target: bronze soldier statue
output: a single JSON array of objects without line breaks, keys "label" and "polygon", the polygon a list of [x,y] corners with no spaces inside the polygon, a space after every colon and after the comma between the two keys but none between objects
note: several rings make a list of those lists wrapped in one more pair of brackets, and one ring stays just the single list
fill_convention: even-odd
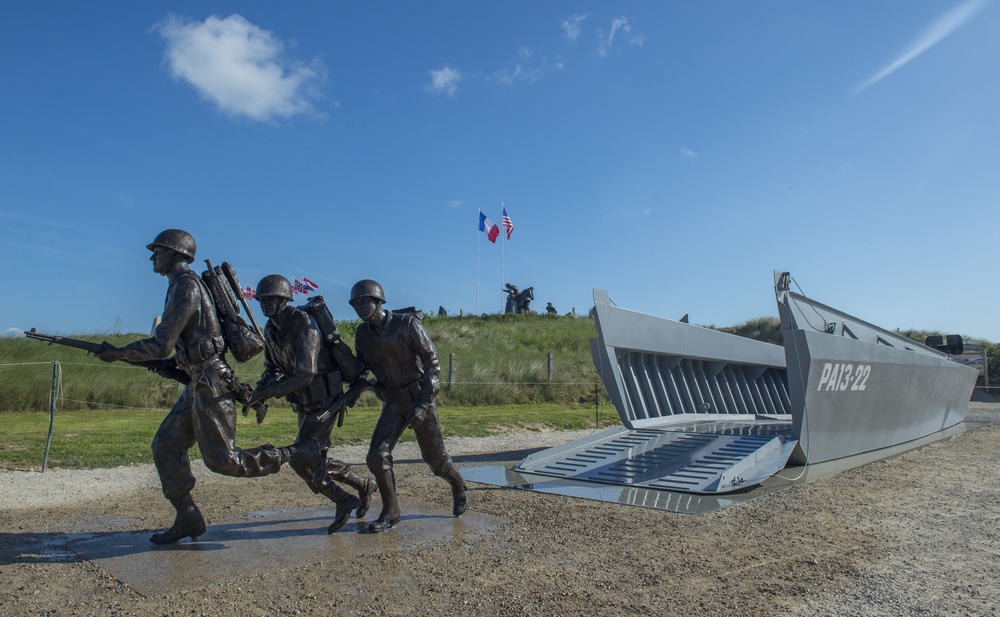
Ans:
[{"label": "bronze soldier statue", "polygon": [[[263,278],[257,285],[256,296],[266,317],[264,372],[249,400],[251,404],[271,398],[285,397],[298,415],[299,430],[297,441],[312,439],[321,444],[325,466],[321,471],[293,460],[290,465],[315,493],[323,495],[336,504],[335,518],[328,528],[328,533],[334,533],[346,523],[353,509],[359,519],[368,511],[371,497],[376,488],[375,482],[352,470],[347,463],[327,458],[331,432],[341,407],[348,403],[342,399],[345,373],[355,373],[354,367],[341,367],[324,344],[323,334],[316,320],[307,312],[288,304],[293,298],[293,287],[284,276],[273,274]],[[336,482],[346,484],[357,491],[357,498],[346,492]],[[345,351],[349,355],[350,349],[344,344]]]},{"label": "bronze soldier statue", "polygon": [[153,271],[169,279],[163,315],[152,336],[119,348],[106,343],[97,357],[109,363],[117,360],[136,361],[167,359],[173,350],[177,366],[191,379],[158,429],[152,443],[153,457],[164,495],[176,509],[175,521],[169,529],[151,535],[151,543],[170,544],[187,537],[195,539],[206,531],[205,521],[191,495],[195,482],[187,452],[197,442],[206,466],[218,474],[242,477],[261,476],[278,472],[283,463],[295,461],[306,466],[322,460],[319,443],[311,439],[281,449],[267,444],[250,450],[235,447],[236,409],[234,398],[237,382],[225,356],[226,346],[211,295],[201,277],[188,267],[195,257],[196,245],[192,236],[183,230],[169,229],[160,233],[147,247],[152,253]]},{"label": "bronze soldier statue", "polygon": [[381,285],[372,280],[360,280],[351,290],[350,302],[363,323],[358,326],[355,337],[357,356],[376,377],[375,393],[384,403],[373,434],[366,461],[377,482],[382,502],[382,511],[377,519],[367,527],[370,532],[377,533],[391,528],[399,522],[401,515],[396,492],[392,463],[392,451],[405,429],[413,428],[423,458],[435,475],[444,478],[451,486],[453,498],[453,514],[458,517],[465,512],[467,504],[467,490],[463,479],[446,451],[434,400],[440,389],[440,368],[436,350],[419,318],[412,314],[390,312],[382,308],[386,298]]},{"label": "bronze soldier statue", "polygon": [[519,288],[515,285],[509,283],[505,283],[503,291],[507,292],[507,297],[505,307],[505,314],[511,314],[518,313],[519,306],[518,301],[518,295],[520,292]]}]

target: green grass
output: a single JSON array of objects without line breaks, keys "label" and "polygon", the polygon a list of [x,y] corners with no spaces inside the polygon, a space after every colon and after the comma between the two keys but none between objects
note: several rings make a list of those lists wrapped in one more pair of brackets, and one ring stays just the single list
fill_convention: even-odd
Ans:
[{"label": "green grass", "polygon": [[[595,335],[594,321],[581,318],[513,315],[457,318],[425,317],[425,324],[438,350],[442,371],[442,389],[438,402],[444,436],[482,436],[516,427],[565,429],[595,426],[596,401],[606,401],[590,356],[588,340]],[[181,392],[179,384],[122,363],[107,364],[76,349],[19,338],[0,338],[0,468],[37,468],[42,465],[49,420],[48,410],[54,362],[59,362],[61,390],[48,463],[51,467],[87,468],[151,462],[149,444],[162,418]],[[295,416],[284,401],[273,401],[265,423],[258,426],[253,418],[238,418],[237,443],[244,448],[267,443],[283,445],[293,442],[296,431]],[[350,412],[345,426],[334,430],[335,443],[367,443],[381,406],[371,393],[365,394]],[[258,356],[245,364],[232,364],[239,378],[253,385],[262,372],[263,356]],[[113,336],[54,333],[95,342],[107,341],[120,346],[142,337],[138,334]],[[338,322],[343,337],[352,345],[358,321]],[[617,413],[609,405],[600,426],[619,423]],[[553,353],[555,372],[549,379],[548,354]],[[454,353],[456,370],[452,381],[449,362]],[[413,439],[409,431],[403,439]]]},{"label": "green grass", "polygon": [[[150,442],[167,410],[128,409],[124,410],[56,411],[47,465],[52,468],[94,468],[151,463]],[[535,404],[487,407],[446,407],[438,410],[444,436],[486,436],[519,427],[530,429],[573,429],[615,425],[620,421],[612,408],[601,409],[598,422],[597,408],[580,406],[567,407],[553,404]],[[3,436],[0,440],[0,468],[17,469],[39,469],[43,463],[50,418],[48,413],[26,413],[4,412],[0,415]],[[237,417],[237,445],[247,448],[262,444],[287,445],[294,440],[297,429],[295,414],[287,410],[270,410],[263,424],[258,425],[252,414],[247,418]],[[380,409],[371,407],[350,409],[343,427],[335,428],[332,436],[334,445],[368,443]],[[196,445],[190,452],[192,459],[201,456]],[[401,441],[413,440],[413,432],[408,430]]]}]

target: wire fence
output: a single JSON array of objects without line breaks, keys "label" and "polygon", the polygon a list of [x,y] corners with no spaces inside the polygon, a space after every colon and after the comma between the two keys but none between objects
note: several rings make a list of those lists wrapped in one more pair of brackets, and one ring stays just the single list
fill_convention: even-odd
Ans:
[{"label": "wire fence", "polygon": [[[535,375],[530,368],[505,366],[496,368],[477,366],[464,368],[465,379],[457,378],[453,370],[443,379],[438,401],[440,406],[479,407],[541,403],[551,403],[571,405],[596,404],[605,398],[602,385],[598,380],[560,379],[550,374]],[[181,386],[142,368],[119,363],[107,364],[92,362],[61,362],[67,373],[67,393],[65,400],[67,410],[109,407],[124,409],[161,409],[172,405]],[[0,381],[0,411],[30,411],[43,409],[48,386],[46,374],[30,370],[34,367],[49,366],[51,362],[0,363],[0,372],[13,370],[16,374]],[[255,384],[260,373],[245,371],[246,366],[232,365],[237,378],[245,384]],[[359,401],[360,407],[371,407],[379,404],[373,395],[365,394]],[[274,401],[278,407],[285,405],[280,401]]]}]

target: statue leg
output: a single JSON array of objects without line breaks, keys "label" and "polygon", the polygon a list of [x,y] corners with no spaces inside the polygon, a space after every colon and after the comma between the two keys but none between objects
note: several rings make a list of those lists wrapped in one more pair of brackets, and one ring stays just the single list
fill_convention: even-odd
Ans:
[{"label": "statue leg", "polygon": [[424,421],[415,430],[415,434],[422,457],[429,466],[434,474],[448,482],[452,489],[453,503],[453,515],[460,516],[466,511],[468,498],[466,485],[463,478],[453,462],[445,447],[436,410],[436,405],[432,405],[429,409]]},{"label": "statue leg", "polygon": [[235,402],[220,374],[211,375],[208,383],[202,382],[193,383],[189,388],[192,392],[192,418],[194,433],[200,448],[203,460],[210,470],[221,475],[237,477],[255,477],[277,473],[291,454],[269,444],[245,450],[235,446],[236,418]]},{"label": "statue leg", "polygon": [[349,486],[357,491],[360,504],[357,508],[356,517],[363,518],[369,509],[372,496],[377,489],[377,483],[371,478],[365,477],[353,470],[351,466],[343,461],[328,459],[326,466],[327,472],[333,480]]},{"label": "statue leg", "polygon": [[328,534],[336,533],[348,520],[351,512],[358,508],[361,504],[360,500],[356,497],[348,493],[341,488],[334,482],[329,482],[323,486],[319,492],[336,504],[336,510],[334,520],[328,527]]},{"label": "statue leg", "polygon": [[152,442],[152,451],[154,463],[159,476],[163,493],[173,506],[176,512],[174,523],[169,529],[153,534],[149,540],[156,544],[171,544],[187,537],[194,539],[203,534],[206,528],[203,517],[194,502],[190,494],[195,484],[187,452],[195,443],[193,429],[189,391],[185,390],[161,424]]},{"label": "statue leg", "polygon": [[164,496],[169,500],[190,494],[195,485],[195,479],[191,471],[188,450],[196,443],[193,428],[190,389],[186,389],[161,423],[154,437],[151,446],[154,464],[159,476]]},{"label": "statue leg", "polygon": [[162,532],[154,533],[150,538],[151,542],[159,545],[172,544],[188,536],[195,540],[207,530],[202,514],[194,502],[192,496],[188,495],[170,500],[176,511],[175,521],[170,528]]},{"label": "statue leg", "polygon": [[390,529],[399,522],[401,515],[395,487],[395,481],[392,465],[392,451],[405,427],[397,404],[388,403],[383,406],[382,412],[374,430],[370,447],[366,460],[369,469],[374,476],[382,502],[382,509],[377,520],[368,526],[369,532],[377,533]]}]

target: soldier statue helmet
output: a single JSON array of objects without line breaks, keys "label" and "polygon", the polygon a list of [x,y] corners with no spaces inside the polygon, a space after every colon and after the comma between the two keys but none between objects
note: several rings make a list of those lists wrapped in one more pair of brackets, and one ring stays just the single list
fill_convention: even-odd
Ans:
[{"label": "soldier statue helmet", "polygon": [[153,251],[157,247],[162,247],[170,249],[186,257],[188,263],[192,263],[195,259],[196,249],[196,244],[194,239],[188,232],[178,229],[167,229],[158,234],[152,242],[146,245],[147,250]]},{"label": "soldier statue helmet", "polygon": [[275,317],[293,298],[293,288],[289,281],[283,276],[277,274],[273,274],[265,277],[257,284],[256,297],[265,316],[269,318]]},{"label": "soldier statue helmet", "polygon": [[290,301],[294,299],[293,292],[293,287],[286,277],[276,274],[272,274],[261,279],[257,286],[256,293],[256,297],[267,297],[269,296],[280,297]]},{"label": "soldier statue helmet", "polygon": [[353,306],[356,300],[366,297],[376,298],[381,303],[385,303],[385,295],[382,286],[376,281],[369,279],[359,280],[352,288],[349,303]]}]

